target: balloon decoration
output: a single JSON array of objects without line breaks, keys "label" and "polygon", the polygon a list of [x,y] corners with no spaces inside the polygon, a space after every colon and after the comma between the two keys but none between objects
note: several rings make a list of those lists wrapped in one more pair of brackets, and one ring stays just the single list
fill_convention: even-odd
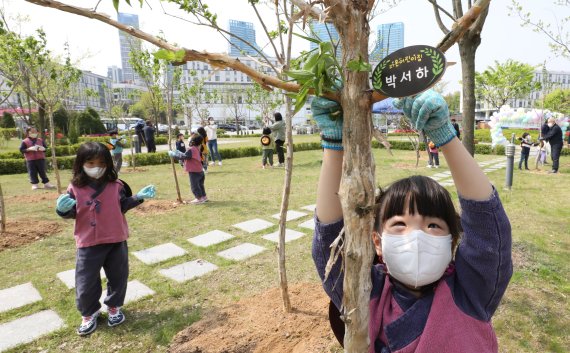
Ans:
[{"label": "balloon decoration", "polygon": [[539,129],[546,120],[551,117],[555,118],[557,125],[559,125],[564,135],[570,123],[569,118],[559,113],[551,112],[548,110],[535,110],[526,111],[521,108],[515,110],[506,104],[497,112],[492,115],[489,123],[492,141],[492,146],[494,147],[498,144],[504,145],[508,144],[508,140],[503,134],[502,127],[519,128],[530,128]]}]

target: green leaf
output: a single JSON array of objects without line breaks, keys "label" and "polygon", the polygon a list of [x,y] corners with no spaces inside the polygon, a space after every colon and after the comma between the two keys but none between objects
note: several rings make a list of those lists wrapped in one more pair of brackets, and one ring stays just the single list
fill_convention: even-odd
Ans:
[{"label": "green leaf", "polygon": [[174,61],[176,58],[176,53],[172,51],[164,49],[160,49],[152,54],[157,59],[170,61]]},{"label": "green leaf", "polygon": [[322,42],[318,40],[318,39],[305,36],[301,35],[297,33],[293,33],[293,35],[295,35],[306,40],[310,41],[314,43],[319,44]]},{"label": "green leaf", "polygon": [[371,66],[370,64],[363,61],[361,57],[357,60],[355,59],[348,62],[347,64],[347,68],[352,71],[357,72],[367,72],[371,71]]},{"label": "green leaf", "polygon": [[183,60],[185,56],[186,52],[184,49],[179,49],[181,50],[176,51],[174,57],[175,55],[175,61],[179,62]]},{"label": "green leaf", "polygon": [[303,70],[290,70],[285,72],[288,76],[302,83],[306,82],[306,81],[311,79],[315,76],[314,75],[311,71]]}]

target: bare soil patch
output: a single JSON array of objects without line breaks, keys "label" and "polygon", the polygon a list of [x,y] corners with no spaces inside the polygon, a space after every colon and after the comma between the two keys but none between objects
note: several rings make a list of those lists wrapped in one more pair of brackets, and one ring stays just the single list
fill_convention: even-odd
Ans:
[{"label": "bare soil patch", "polygon": [[37,241],[41,240],[57,233],[62,229],[62,225],[58,222],[38,220],[29,219],[27,220],[21,220],[7,221],[6,226],[6,231],[0,234],[0,251],[2,251],[10,248],[14,248]]},{"label": "bare soil patch", "polygon": [[184,206],[176,201],[166,200],[145,200],[142,204],[138,206],[131,211],[140,215],[149,214],[161,214],[177,208],[182,206]]},{"label": "bare soil patch", "polygon": [[120,171],[121,174],[128,174],[139,173],[148,171],[148,168],[144,168],[136,167],[134,171],[132,167],[122,167]]},{"label": "bare soil patch", "polygon": [[18,203],[35,203],[43,201],[54,201],[54,207],[55,205],[55,201],[59,195],[56,190],[52,190],[48,192],[32,191],[28,194],[15,195],[11,196],[5,197],[6,202],[14,200]]},{"label": "bare soil patch", "polygon": [[169,348],[170,353],[281,353],[342,352],[330,328],[328,320],[328,298],[319,284],[304,284],[289,286],[289,291],[293,312],[288,314],[283,312],[283,305],[280,288],[273,288],[263,293],[244,299],[227,307],[211,311],[202,319],[177,334]]}]

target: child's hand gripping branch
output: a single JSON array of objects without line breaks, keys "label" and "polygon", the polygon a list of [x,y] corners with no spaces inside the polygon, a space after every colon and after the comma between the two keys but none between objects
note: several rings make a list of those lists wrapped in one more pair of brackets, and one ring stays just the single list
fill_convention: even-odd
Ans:
[{"label": "child's hand gripping branch", "polygon": [[178,159],[183,159],[185,158],[185,154],[182,152],[178,150],[170,150],[169,152],[168,150],[168,154],[171,158]]},{"label": "child's hand gripping branch", "polygon": [[56,207],[58,211],[62,213],[66,213],[70,211],[76,204],[76,200],[72,198],[71,198],[70,194],[65,193],[67,194],[61,194],[58,198],[56,202]]}]

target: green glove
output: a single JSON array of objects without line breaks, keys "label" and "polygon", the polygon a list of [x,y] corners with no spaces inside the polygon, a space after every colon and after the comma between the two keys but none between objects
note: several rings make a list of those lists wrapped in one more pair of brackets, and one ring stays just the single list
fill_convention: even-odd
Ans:
[{"label": "green glove", "polygon": [[321,145],[323,148],[337,150],[343,150],[342,143],[342,134],[343,118],[342,109],[339,103],[322,97],[314,97],[311,104],[311,110],[313,114],[313,117],[321,131]]},{"label": "green glove", "polygon": [[392,104],[397,108],[403,110],[405,115],[411,122],[413,128],[424,132],[437,147],[443,146],[452,140],[456,136],[456,132],[449,119],[449,113],[447,104],[441,95],[432,90],[428,90],[418,95],[401,99],[395,99]]},{"label": "green glove", "polygon": [[72,197],[68,194],[61,194],[58,198],[56,202],[56,208],[59,212],[63,213],[67,213],[68,212],[75,206],[77,201],[76,200],[71,198]]}]

